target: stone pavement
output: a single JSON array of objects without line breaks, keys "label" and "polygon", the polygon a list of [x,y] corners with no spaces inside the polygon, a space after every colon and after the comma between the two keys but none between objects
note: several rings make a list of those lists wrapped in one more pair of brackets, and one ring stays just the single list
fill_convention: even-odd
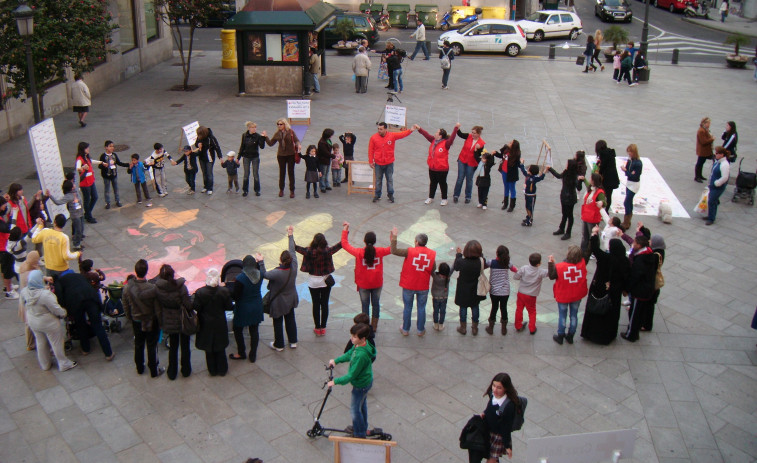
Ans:
[{"label": "stone pavement", "polygon": [[[696,217],[664,225],[654,217],[636,217],[667,238],[666,282],[655,316],[655,329],[633,345],[619,339],[607,348],[581,341],[560,347],[551,340],[557,313],[550,282],[545,284],[538,302],[538,334],[459,336],[454,330],[458,312],[450,297],[446,331],[404,338],[398,332],[402,309],[398,281],[401,259],[387,256],[374,386],[368,398],[370,423],[392,433],[397,443],[393,462],[462,462],[468,458],[458,447],[458,433],[470,415],[484,408],[483,392],[494,373],[507,371],[529,403],[524,431],[514,434],[514,462],[524,462],[528,438],[627,428],[638,429],[634,462],[753,462],[757,457],[757,333],[749,328],[757,294],[756,216],[753,207],[731,202],[728,188],[715,226],[707,227]],[[76,347],[71,354],[81,367],[65,373],[40,371],[34,353],[26,351],[15,303],[0,301],[0,462],[240,462],[255,455],[269,463],[332,462],[332,443],[304,436],[323,394],[324,362],[340,353],[360,301],[354,290],[351,257],[339,252],[327,337],[314,338],[308,299],[297,309],[300,348],[277,354],[264,347],[273,338],[269,320],[262,325],[258,363],[232,362],[226,378],[208,377],[201,352],[193,352],[193,376],[172,382],[135,375],[130,330],[110,336],[117,358],[109,364],[97,354],[81,357]],[[398,225],[405,246],[419,230],[428,232],[441,261],[453,262],[452,248],[476,237],[490,258],[499,243],[509,246],[514,265],[523,265],[532,251],[563,258],[568,244],[578,244],[580,231],[567,244],[552,236],[559,217],[559,182],[550,178],[540,184],[533,228],[521,228],[522,198],[513,214],[500,211],[501,182],[494,178],[488,212],[471,205],[425,206],[427,141],[416,134],[398,142],[395,181],[397,204],[372,204],[368,196],[348,196],[340,187],[316,200],[305,200],[302,165],[297,168],[297,199],[277,198],[274,150],[263,150],[263,197],[224,194],[225,173],[217,167],[215,195],[184,196],[181,170],[169,167],[171,194],[149,209],[133,206],[134,196],[124,171],[119,178],[125,208],[105,212],[102,196],[95,209],[99,224],[86,227],[86,254],[112,278],[124,276],[138,257],[150,259],[153,273],[160,262],[168,262],[197,286],[205,269],[258,250],[265,253],[269,264],[283,248],[286,225],[295,224],[297,242],[307,244],[315,231],[323,231],[332,244],[338,240],[343,219],[352,222],[352,243],[360,243],[365,231],[376,230],[380,245],[388,245],[388,230]],[[595,140],[603,138],[621,154],[629,143],[638,143],[641,155],[650,159],[689,212],[703,188],[692,181],[695,133],[702,116],[711,116],[716,138],[730,119],[738,122],[745,169],[755,170],[757,112],[752,74],[715,66],[654,66],[649,84],[633,88],[614,84],[607,72],[585,75],[569,60],[509,59],[499,56],[464,57],[454,60],[449,91],[441,91],[438,61],[406,63],[404,101],[410,122],[428,128],[481,125],[491,148],[515,137],[522,141],[526,163],[535,161],[541,139],[549,140],[560,166],[578,149],[592,150]],[[213,128],[224,150],[235,150],[247,119],[272,133],[275,119],[285,114],[284,98],[236,98],[236,70],[220,70],[220,52],[207,52],[193,60],[192,83],[202,87],[188,94],[167,91],[180,80],[180,69],[166,62],[96,97],[87,128],[79,129],[71,112],[55,118],[65,166],[72,166],[77,142],[89,140],[96,155],[105,138],[131,146],[122,157],[136,151],[146,155],[157,140],[175,152],[181,125],[197,120]],[[303,144],[315,143],[324,127],[358,134],[357,160],[366,160],[367,141],[386,99],[383,89],[373,77],[367,95],[354,95],[349,59],[329,56],[329,76],[322,79],[322,93],[313,98],[313,121]],[[34,191],[33,166],[28,140],[21,138],[0,145],[1,186],[18,180]],[[321,419],[326,426],[349,424],[349,388],[337,387]],[[307,296],[305,280],[300,278],[301,295]],[[451,152],[456,156],[462,143],[457,140]],[[482,303],[482,320],[491,305]]]},{"label": "stone pavement", "polygon": [[[732,14],[727,17],[725,22],[721,22],[720,14],[717,8],[712,8],[708,13],[709,19],[691,18],[682,15],[682,20],[705,27],[730,33],[740,33],[753,38],[757,38],[757,20],[745,18]],[[748,55],[752,53],[745,50],[743,51]]]}]

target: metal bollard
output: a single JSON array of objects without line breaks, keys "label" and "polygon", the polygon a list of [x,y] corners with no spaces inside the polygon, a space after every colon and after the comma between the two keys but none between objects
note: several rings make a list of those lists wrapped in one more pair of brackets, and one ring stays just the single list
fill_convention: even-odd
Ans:
[{"label": "metal bollard", "polygon": [[555,44],[550,44],[549,48],[549,52],[548,59],[554,60],[555,58]]},{"label": "metal bollard", "polygon": [[679,56],[679,49],[675,48],[673,51],[671,63],[674,64],[678,64]]}]

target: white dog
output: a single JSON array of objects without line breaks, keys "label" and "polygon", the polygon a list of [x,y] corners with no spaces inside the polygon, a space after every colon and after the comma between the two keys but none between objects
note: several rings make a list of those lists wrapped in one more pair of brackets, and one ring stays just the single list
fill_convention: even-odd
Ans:
[{"label": "white dog", "polygon": [[658,216],[663,223],[670,224],[672,223],[672,209],[668,200],[663,198],[660,202],[658,209]]}]

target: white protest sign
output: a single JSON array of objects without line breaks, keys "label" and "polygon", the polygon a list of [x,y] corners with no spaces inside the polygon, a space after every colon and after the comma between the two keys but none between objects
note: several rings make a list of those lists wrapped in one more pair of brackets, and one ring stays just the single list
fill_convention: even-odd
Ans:
[{"label": "white protest sign", "polygon": [[632,459],[636,435],[636,429],[608,431],[581,434],[528,439],[526,457],[526,463],[541,463],[545,461],[549,463],[581,463],[605,461],[616,461],[613,456],[618,452],[618,457],[625,459]]},{"label": "white protest sign", "polygon": [[310,100],[287,100],[287,117],[291,119],[308,119],[311,117],[310,112]]},{"label": "white protest sign", "polygon": [[339,444],[340,458],[340,463],[383,463],[387,461],[387,452],[386,447],[374,445],[365,445],[354,443],[343,442]]},{"label": "white protest sign", "polygon": [[197,135],[196,131],[199,126],[199,121],[195,121],[183,127],[181,127],[187,140],[187,145],[193,145],[197,139]]},{"label": "white protest sign", "polygon": [[[49,118],[30,128],[28,132],[40,184],[42,191],[49,189],[52,194],[58,198],[62,196],[61,186],[65,178],[56,134],[53,119]],[[58,214],[69,215],[65,205],[55,205],[52,201],[48,201],[47,208],[52,217]]]},{"label": "white protest sign", "polygon": [[390,105],[386,105],[385,110],[385,123],[389,124],[396,125],[403,127],[406,125],[406,109],[405,107]]}]

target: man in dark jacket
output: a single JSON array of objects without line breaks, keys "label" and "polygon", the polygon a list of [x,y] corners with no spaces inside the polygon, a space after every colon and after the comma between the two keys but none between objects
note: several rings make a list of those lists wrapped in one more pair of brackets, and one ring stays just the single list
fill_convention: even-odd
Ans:
[{"label": "man in dark jacket", "polygon": [[104,329],[101,321],[102,303],[99,295],[84,275],[69,271],[59,275],[55,275],[53,279],[56,296],[60,305],[65,308],[74,320],[76,331],[79,337],[82,354],[87,356],[90,352],[90,338],[93,332],[97,338],[107,360],[111,361],[115,356],[111,348],[107,334]]},{"label": "man in dark jacket", "polygon": [[147,365],[153,378],[160,376],[166,370],[158,365],[157,349],[160,332],[159,322],[160,308],[157,299],[157,290],[154,284],[147,281],[148,263],[143,259],[139,259],[135,265],[136,278],[131,281],[124,287],[122,299],[123,306],[127,317],[132,323],[135,347],[134,360],[138,374],[143,374],[145,370],[144,357],[146,345],[147,348]]},{"label": "man in dark jacket", "polygon": [[652,320],[648,312],[654,310],[653,300],[655,291],[655,280],[658,264],[658,257],[654,254],[649,246],[649,240],[645,235],[640,235],[635,238],[633,245],[633,258],[631,266],[631,272],[627,287],[631,302],[629,310],[629,324],[626,332],[621,333],[621,337],[633,343],[639,339],[639,331],[644,320]]}]

